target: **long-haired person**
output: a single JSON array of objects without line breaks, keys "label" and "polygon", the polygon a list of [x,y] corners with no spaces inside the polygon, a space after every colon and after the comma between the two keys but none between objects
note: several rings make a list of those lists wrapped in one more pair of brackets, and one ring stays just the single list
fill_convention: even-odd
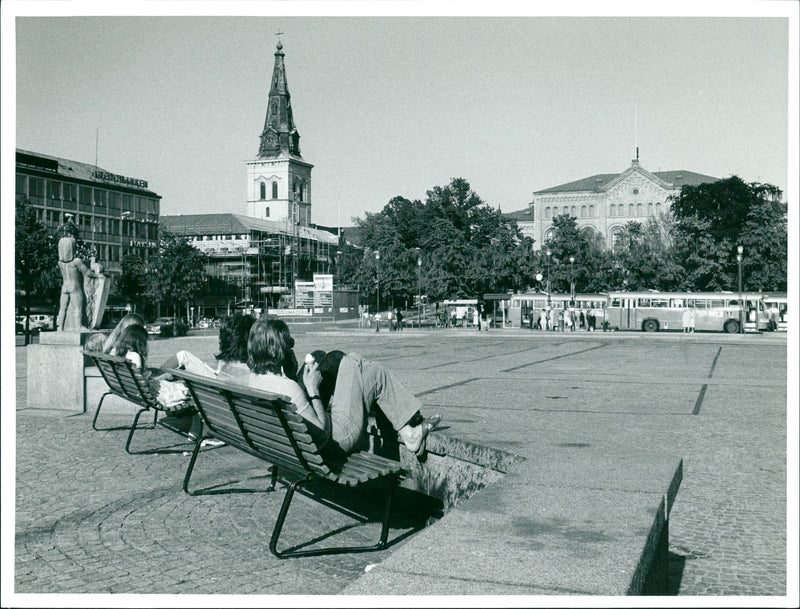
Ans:
[{"label": "long-haired person", "polygon": [[407,449],[419,455],[424,453],[428,434],[441,417],[435,418],[433,423],[425,421],[420,413],[421,402],[404,387],[395,381],[384,366],[353,353],[342,356],[338,366],[335,385],[327,412],[320,394],[322,375],[316,360],[303,366],[302,381],[309,394],[308,398],[298,383],[287,376],[287,370],[296,360],[293,353],[294,341],[285,322],[280,320],[261,318],[252,326],[248,342],[248,365],[252,373],[249,382],[251,387],[288,396],[298,413],[341,450],[347,453],[353,452],[365,435],[369,413],[377,406],[392,425]]}]

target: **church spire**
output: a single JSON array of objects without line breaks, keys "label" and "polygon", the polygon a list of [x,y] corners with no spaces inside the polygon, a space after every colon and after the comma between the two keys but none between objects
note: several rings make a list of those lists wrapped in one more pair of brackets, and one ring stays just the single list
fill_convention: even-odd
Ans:
[{"label": "church spire", "polygon": [[275,59],[264,127],[261,135],[258,158],[274,157],[284,153],[300,158],[299,135],[294,124],[288,87],[285,72],[283,46],[279,39],[276,46]]}]

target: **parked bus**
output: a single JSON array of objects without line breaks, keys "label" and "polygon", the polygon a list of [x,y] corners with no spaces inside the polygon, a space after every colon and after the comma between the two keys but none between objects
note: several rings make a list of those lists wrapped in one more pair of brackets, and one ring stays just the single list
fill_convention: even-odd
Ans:
[{"label": "parked bus", "polygon": [[663,330],[683,330],[683,313],[688,309],[693,310],[695,315],[695,329],[699,331],[710,331],[736,333],[740,332],[740,321],[745,323],[745,331],[758,331],[767,329],[767,318],[764,312],[763,294],[757,293],[746,293],[742,295],[745,302],[744,310],[736,293],[720,292],[668,292],[648,291],[644,292],[609,292],[606,310],[606,319],[611,329],[630,330],[640,330],[648,332]]},{"label": "parked bus", "polygon": [[[585,312],[590,309],[603,310],[607,299],[605,294],[576,294],[573,302],[569,294],[552,294],[548,297],[548,293],[530,293],[528,294],[516,294],[510,295],[510,305],[508,309],[508,318],[510,322],[510,327],[518,328],[522,327],[527,328],[534,326],[542,309],[552,308],[563,309],[574,308],[578,317],[581,311]],[[597,328],[602,328],[602,318],[598,318]]]},{"label": "parked bus", "polygon": [[788,300],[787,293],[775,293],[765,294],[763,298],[765,314],[769,319],[770,314],[774,311],[777,318],[777,331],[787,331],[787,307]]}]

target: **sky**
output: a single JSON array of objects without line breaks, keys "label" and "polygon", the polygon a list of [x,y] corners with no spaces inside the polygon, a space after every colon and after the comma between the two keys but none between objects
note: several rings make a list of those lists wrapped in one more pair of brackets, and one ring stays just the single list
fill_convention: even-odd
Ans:
[{"label": "sky", "polygon": [[[141,17],[18,17],[16,24],[16,147],[94,164],[114,173],[144,179],[162,198],[162,214],[245,212],[246,161],[255,158],[264,121],[276,42],[282,40],[289,90],[303,158],[314,165],[311,180],[312,223],[352,226],[352,218],[379,211],[396,195],[424,201],[428,190],[461,176],[486,203],[507,212],[524,209],[536,191],[596,174],[624,172],[638,149],[641,166],[650,171],[686,170],[721,178],[735,174],[747,181],[766,182],[788,188],[788,19],[777,17],[628,17],[460,16],[395,16],[389,17],[297,16],[147,16],[152,4],[137,4]],[[247,12],[265,5],[249,2]]]}]

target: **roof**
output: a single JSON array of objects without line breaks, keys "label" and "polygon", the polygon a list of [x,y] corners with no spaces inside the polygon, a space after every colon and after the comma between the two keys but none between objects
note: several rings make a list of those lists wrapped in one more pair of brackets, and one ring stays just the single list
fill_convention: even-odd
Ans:
[{"label": "roof", "polygon": [[[179,235],[190,236],[233,234],[241,234],[253,231],[260,231],[277,234],[291,234],[286,222],[265,220],[239,214],[223,213],[214,214],[161,215],[160,221],[168,231]],[[336,236],[326,231],[302,226],[298,226],[299,237],[327,243],[334,244],[338,242]]]},{"label": "roof", "polygon": [[[545,194],[567,192],[601,192],[608,184],[621,175],[621,173],[613,174],[598,174],[535,192],[534,194]],[[716,182],[718,178],[684,170],[674,170],[676,171],[649,172],[675,188],[680,188],[685,185],[696,186],[703,183]]]},{"label": "roof", "polygon": [[512,212],[502,214],[504,218],[513,220],[518,221],[534,221],[534,211],[529,207],[524,208],[524,209]]},{"label": "roof", "polygon": [[[146,193],[150,196],[161,198],[154,191],[133,184],[112,182],[95,178],[95,172],[113,174],[113,173],[99,166],[95,165],[17,148],[17,162],[23,166],[28,166],[34,169],[42,169],[46,171],[53,171],[48,167],[51,163],[36,164],[36,158],[57,163],[57,175],[97,183],[106,186],[116,186]],[[26,160],[26,157],[34,157]]]}]

